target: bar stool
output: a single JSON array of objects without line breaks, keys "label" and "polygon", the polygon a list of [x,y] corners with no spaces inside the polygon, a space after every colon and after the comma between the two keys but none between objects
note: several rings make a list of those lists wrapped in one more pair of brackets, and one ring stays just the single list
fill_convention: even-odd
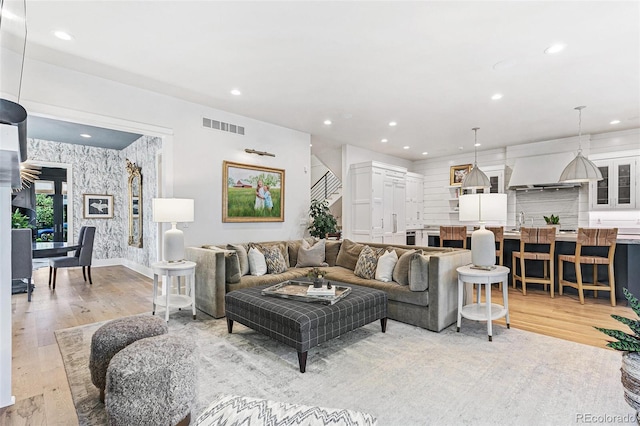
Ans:
[{"label": "bar stool", "polygon": [[[562,295],[564,286],[572,287],[577,289],[581,305],[584,304],[584,290],[594,290],[594,297],[597,297],[597,291],[602,290],[610,292],[611,305],[616,307],[614,269],[613,257],[614,258],[618,228],[601,229],[589,228],[579,228],[577,234],[575,255],[569,255],[564,254],[559,256],[559,294]],[[592,255],[582,255],[582,247],[608,247],[608,257]],[[577,283],[564,279],[563,272],[564,262],[574,263],[575,267],[576,277]],[[589,264],[593,265],[593,282],[584,284],[581,266],[583,264]],[[598,265],[608,265],[608,283],[602,283],[598,282]]]},{"label": "bar stool", "polygon": [[466,226],[440,226],[439,238],[440,240],[440,247],[444,247],[444,241],[462,241],[462,248],[467,249],[467,230]]},{"label": "bar stool", "polygon": [[[543,284],[546,292],[546,285],[549,285],[551,298],[554,298],[554,263],[555,241],[556,231],[554,227],[540,228],[526,228],[521,228],[520,243],[520,251],[516,251],[512,252],[512,274],[513,286],[515,289],[517,280],[522,282],[523,295],[526,295],[526,285],[532,283],[539,284]],[[535,277],[527,276],[525,264],[527,260],[532,261],[543,261],[543,277]],[[549,245],[548,251],[540,252],[525,251],[525,247],[529,244]],[[520,275],[517,275],[517,266],[516,259],[519,259],[520,269]]]}]

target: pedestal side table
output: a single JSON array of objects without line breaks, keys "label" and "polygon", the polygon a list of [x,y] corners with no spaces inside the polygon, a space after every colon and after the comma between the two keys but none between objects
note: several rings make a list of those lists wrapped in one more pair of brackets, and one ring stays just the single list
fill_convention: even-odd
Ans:
[{"label": "pedestal side table", "polygon": [[[510,269],[503,266],[496,265],[495,269],[487,270],[473,268],[472,265],[468,265],[457,268],[458,276],[458,302],[457,331],[460,332],[461,321],[462,317],[473,320],[480,321],[487,321],[488,340],[492,342],[492,321],[499,318],[506,317],[507,328],[510,328],[510,323],[508,307],[508,285],[502,285],[503,300],[504,306],[497,304],[491,302],[491,284],[501,282],[506,283]],[[463,293],[464,283],[478,284],[478,302],[465,305],[463,305]],[[480,303],[480,294],[484,285],[486,295],[484,303]]]},{"label": "pedestal side table", "polygon": [[[173,263],[163,262],[156,262],[151,265],[154,274],[153,293],[153,315],[155,315],[156,305],[165,307],[165,319],[168,323],[170,307],[182,308],[192,306],[193,319],[196,319],[195,294],[195,271],[196,263],[191,261],[186,261]],[[164,296],[158,298],[158,286],[159,276],[166,276],[170,278],[167,281],[167,288]],[[178,277],[178,294],[171,294],[170,288],[171,282],[171,277]],[[186,276],[185,291],[188,291],[188,295],[184,295],[180,294],[180,278]]]}]

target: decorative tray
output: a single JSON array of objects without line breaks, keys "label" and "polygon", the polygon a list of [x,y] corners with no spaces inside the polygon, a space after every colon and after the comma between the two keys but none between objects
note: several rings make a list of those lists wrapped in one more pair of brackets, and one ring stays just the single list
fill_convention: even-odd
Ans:
[{"label": "decorative tray", "polygon": [[332,285],[335,289],[335,296],[308,295],[307,292],[309,286],[313,284],[311,281],[293,280],[288,280],[264,289],[262,291],[262,295],[284,298],[306,302],[313,302],[332,305],[343,298],[352,291],[350,287],[333,284]]}]

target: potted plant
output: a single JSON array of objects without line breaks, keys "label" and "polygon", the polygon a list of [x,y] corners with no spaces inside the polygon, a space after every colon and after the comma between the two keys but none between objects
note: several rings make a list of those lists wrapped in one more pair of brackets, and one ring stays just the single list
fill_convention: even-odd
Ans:
[{"label": "potted plant", "polygon": [[311,203],[310,210],[310,215],[312,219],[312,224],[308,227],[311,236],[319,238],[326,238],[327,233],[335,233],[337,223],[336,219],[329,210],[328,201],[325,200],[321,201],[313,199]]},{"label": "potted plant", "polygon": [[543,217],[545,221],[548,226],[552,226],[556,228],[556,233],[559,233],[560,227],[559,216],[556,216],[552,214],[549,216],[543,216]]},{"label": "potted plant", "polygon": [[[612,314],[611,317],[628,326],[634,334],[630,334],[619,330],[593,327],[618,341],[609,341],[606,346],[616,350],[622,351],[622,358],[621,379],[624,389],[624,394],[626,402],[637,411],[640,411],[640,321]],[[623,288],[624,294],[635,314],[640,317],[640,303],[638,299],[632,295],[627,288]]]},{"label": "potted plant", "polygon": [[307,275],[307,276],[313,283],[314,288],[321,288],[323,284],[324,280],[323,278],[326,273],[326,272],[316,267],[315,267],[309,271]]}]

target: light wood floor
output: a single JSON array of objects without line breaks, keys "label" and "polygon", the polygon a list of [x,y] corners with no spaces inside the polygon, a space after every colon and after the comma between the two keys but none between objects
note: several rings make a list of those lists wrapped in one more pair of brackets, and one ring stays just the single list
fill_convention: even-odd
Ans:
[{"label": "light wood floor", "polygon": [[[47,288],[48,269],[37,270],[35,277],[36,289],[30,304],[25,293],[12,296],[13,347],[13,392],[17,404],[0,410],[0,425],[68,425],[78,423],[62,361],[54,334],[55,330],[151,311],[152,280],[123,267],[113,267],[93,268],[92,272],[94,284],[91,286],[83,281],[81,270],[71,269],[59,269],[55,294]],[[597,300],[587,298],[585,305],[580,305],[577,296],[557,296],[553,299],[546,293],[532,285],[524,297],[519,289],[509,289],[509,303],[512,327],[595,346],[604,347],[606,341],[605,336],[593,329],[593,325],[615,328],[621,328],[618,322],[609,317],[614,313],[635,318],[631,309],[624,306],[610,307],[606,292]],[[500,303],[502,294],[495,288],[492,294],[493,302]],[[504,324],[504,318],[494,323]]]}]

